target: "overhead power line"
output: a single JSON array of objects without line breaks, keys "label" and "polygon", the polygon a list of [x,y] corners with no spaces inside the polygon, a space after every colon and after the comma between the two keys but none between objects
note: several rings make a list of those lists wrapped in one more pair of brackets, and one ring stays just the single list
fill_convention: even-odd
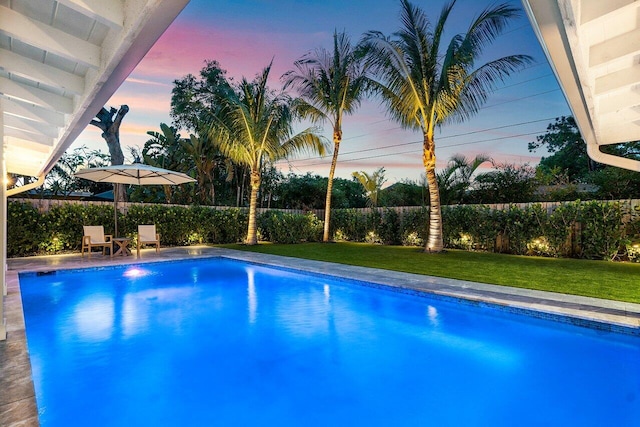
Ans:
[{"label": "overhead power line", "polygon": [[[555,92],[561,90],[558,88],[547,91],[518,98],[484,106],[479,110],[481,111],[487,108],[492,108],[496,106],[519,101],[546,94]],[[374,133],[372,132],[362,134],[345,138],[344,137],[343,141],[347,141],[356,139],[371,135]],[[397,126],[390,128],[382,129],[375,132],[378,133],[401,129],[401,126]],[[369,123],[366,125],[371,125],[390,121],[390,119],[386,118],[381,120],[380,120]],[[525,83],[530,81],[525,82],[517,83],[511,86],[514,86]],[[539,78],[536,78],[529,81],[537,80]]]},{"label": "overhead power line", "polygon": [[[540,119],[517,123],[479,130],[471,131],[457,134],[437,137],[439,141],[441,140],[471,135],[509,128],[542,122],[547,122],[556,118],[550,118]],[[353,154],[357,154],[365,152],[382,150],[384,149],[393,148],[422,143],[422,139],[418,141],[414,141],[369,148],[339,153],[343,156]],[[306,161],[327,158],[330,156],[315,156],[302,159],[293,159],[287,160],[288,163]],[[470,142],[472,143],[485,142],[493,140],[503,139],[521,136],[524,136],[525,134],[516,135],[475,142]],[[439,148],[445,148],[450,146],[443,146]],[[470,143],[462,143],[462,145],[466,145]],[[533,134],[538,134],[541,132],[536,132]],[[454,147],[458,145],[450,145]],[[316,163],[320,165],[324,163]],[[341,162],[346,161],[341,159]]]},{"label": "overhead power line", "polygon": [[[448,145],[439,147],[440,149],[475,144],[485,142],[489,142],[525,136],[537,135],[541,132],[531,132],[529,133],[525,133],[495,138],[467,142]],[[420,154],[420,151],[410,150],[411,151],[398,152],[390,154],[387,153],[364,157],[348,159],[341,159],[339,163],[345,163],[362,160],[384,157],[395,156],[406,154]],[[327,164],[324,162],[318,162],[309,164],[299,165],[300,168]],[[408,145],[422,143],[422,140],[401,144],[402,145]]]}]

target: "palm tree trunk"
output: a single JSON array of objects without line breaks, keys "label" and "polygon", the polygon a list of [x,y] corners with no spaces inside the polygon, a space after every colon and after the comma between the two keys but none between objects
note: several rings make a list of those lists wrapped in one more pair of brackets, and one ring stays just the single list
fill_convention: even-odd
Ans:
[{"label": "palm tree trunk", "polygon": [[334,130],[333,136],[334,148],[328,180],[326,197],[325,206],[324,225],[323,242],[329,242],[330,238],[329,234],[330,230],[331,203],[332,195],[333,181],[338,158],[339,148],[342,137],[342,132],[339,127]]},{"label": "palm tree trunk", "polygon": [[439,189],[435,169],[436,165],[435,144],[433,138],[425,134],[423,145],[423,162],[425,169],[429,193],[430,210],[429,213],[429,233],[427,243],[425,247],[425,252],[443,252],[443,246],[442,219]]},{"label": "palm tree trunk", "polygon": [[255,245],[258,243],[257,238],[256,215],[257,205],[257,199],[258,191],[260,187],[260,176],[259,171],[251,171],[251,181],[250,185],[251,189],[249,212],[248,229],[246,243],[248,245]]},{"label": "palm tree trunk", "polygon": [[169,204],[171,203],[171,192],[172,190],[170,185],[163,185],[163,190],[165,197],[166,203]]}]

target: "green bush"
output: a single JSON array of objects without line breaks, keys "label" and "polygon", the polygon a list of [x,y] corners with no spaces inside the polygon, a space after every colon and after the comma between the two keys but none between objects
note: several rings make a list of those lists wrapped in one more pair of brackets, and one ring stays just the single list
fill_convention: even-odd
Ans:
[{"label": "green bush", "polygon": [[496,210],[491,213],[498,231],[498,235],[501,239],[501,247],[497,248],[499,252],[504,252],[521,255],[527,254],[529,250],[529,243],[542,235],[541,228],[539,224],[539,218],[542,212],[541,205],[533,205],[523,209],[511,204],[508,209],[502,210]]},{"label": "green bush", "polygon": [[[640,209],[625,213],[618,202],[577,201],[561,204],[549,213],[538,204],[523,209],[513,205],[504,210],[495,210],[483,205],[443,206],[443,238],[445,247],[472,250],[502,251],[517,254],[556,256],[576,256],[594,259],[626,259],[640,262]],[[29,203],[9,202],[8,207],[8,256],[21,256],[81,249],[82,225],[104,225],[106,234],[114,234],[113,207],[109,205],[85,205],[68,203],[53,207],[47,213],[41,213]],[[215,209],[199,206],[191,207],[156,205],[131,205],[126,215],[119,214],[119,234],[133,239],[137,233],[137,224],[156,224],[163,245],[169,246],[208,243],[214,244],[240,242],[246,236],[248,213],[243,209]],[[333,211],[330,231],[334,239],[386,244],[423,245],[428,236],[429,214],[427,207],[401,212],[391,209],[374,209],[360,212],[354,209],[338,209]],[[292,214],[274,210],[258,215],[258,230],[262,239],[276,243],[295,243],[321,240],[323,224],[314,214]]]},{"label": "green bush", "polygon": [[294,214],[286,213],[276,210],[263,213],[258,216],[258,227],[262,239],[276,243],[296,243],[318,241],[322,239],[323,227],[322,222],[313,214]]},{"label": "green bush", "polygon": [[385,209],[383,216],[381,217],[377,232],[382,242],[383,243],[389,245],[400,245],[403,241],[402,237],[404,233],[402,233],[400,216],[395,209]]},{"label": "green bush", "polygon": [[400,227],[402,234],[402,244],[406,246],[423,246],[425,243],[428,236],[428,230],[429,212],[428,208],[423,206],[421,209],[413,209],[404,212],[401,218]]},{"label": "green bush", "polygon": [[363,242],[367,234],[367,217],[354,209],[337,209],[339,210],[332,211],[330,229],[330,235],[334,236],[333,238],[337,240],[346,240],[358,242]]},{"label": "green bush", "polygon": [[565,203],[555,208],[551,214],[547,216],[546,220],[539,219],[543,233],[549,245],[549,251],[550,255],[558,257],[570,256],[574,255],[574,230],[578,222],[580,210],[580,201]]},{"label": "green bush", "polygon": [[607,202],[589,201],[581,204],[580,221],[581,226],[580,243],[583,257],[591,259],[614,259],[618,254],[623,243],[624,233],[624,229],[622,225],[622,210],[620,204],[616,202]]},{"label": "green bush", "polygon": [[7,255],[10,257],[36,255],[41,244],[45,239],[45,231],[41,222],[42,216],[35,207],[28,203],[16,202],[9,202],[7,210]]}]

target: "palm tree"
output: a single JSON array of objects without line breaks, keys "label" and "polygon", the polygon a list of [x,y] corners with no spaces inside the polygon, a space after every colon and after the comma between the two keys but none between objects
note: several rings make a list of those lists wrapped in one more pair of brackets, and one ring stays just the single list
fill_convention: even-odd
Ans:
[{"label": "palm tree", "polygon": [[510,19],[518,15],[518,9],[507,4],[500,5],[486,9],[473,21],[465,34],[454,35],[444,50],[441,45],[447,21],[456,0],[445,5],[434,28],[423,11],[406,0],[401,0],[401,14],[402,28],[388,38],[378,31],[366,32],[363,42],[366,50],[366,65],[376,77],[376,86],[387,106],[388,113],[404,127],[421,130],[423,135],[423,163],[429,188],[430,204],[429,235],[424,251],[439,252],[443,250],[442,224],[439,190],[436,175],[436,158],[434,134],[435,127],[456,120],[461,121],[477,113],[497,84],[510,74],[533,60],[529,56],[523,55],[506,56],[486,63],[476,68],[476,62],[483,54],[483,49],[500,35],[506,27]]},{"label": "palm tree", "polygon": [[465,194],[471,187],[473,183],[473,175],[480,165],[492,159],[488,156],[481,154],[470,160],[462,155],[456,154],[450,158],[446,168],[436,175],[440,195],[441,203],[445,205],[464,202]]},{"label": "palm tree", "polygon": [[[177,129],[164,123],[160,123],[161,132],[149,131],[146,133],[153,138],[146,141],[142,151],[142,156],[144,163],[151,166],[175,170],[189,174],[189,166],[185,157],[184,152],[181,148],[181,137]],[[171,203],[173,198],[173,188],[169,185],[163,185],[166,203]]]},{"label": "palm tree", "polygon": [[223,161],[216,150],[214,145],[207,138],[206,133],[197,135],[191,134],[189,138],[180,140],[181,146],[192,162],[195,170],[198,183],[197,187],[199,195],[200,203],[205,204],[215,205],[215,198],[214,175],[216,168],[220,167]]},{"label": "palm tree", "polygon": [[357,171],[352,173],[352,176],[359,181],[365,190],[368,203],[371,207],[377,207],[379,202],[379,195],[383,185],[386,181],[385,176],[385,169],[382,167],[375,171],[370,175],[364,171]]},{"label": "palm tree", "polygon": [[234,92],[218,98],[220,108],[215,112],[210,132],[211,140],[217,144],[222,153],[236,163],[247,166],[250,171],[250,186],[251,190],[248,228],[246,244],[253,245],[257,244],[256,216],[257,197],[260,186],[262,166],[265,161],[282,159],[299,152],[308,151],[323,155],[326,147],[326,141],[316,133],[316,128],[309,128],[293,135],[292,125],[294,118],[292,104],[292,99],[283,92],[276,93],[268,89],[267,81],[271,67],[271,63],[254,81],[250,82],[243,78]]},{"label": "palm tree", "polygon": [[342,136],[342,128],[343,114],[352,114],[358,107],[369,85],[369,80],[362,66],[357,51],[351,44],[349,37],[344,32],[338,33],[334,31],[333,42],[333,53],[322,48],[307,54],[295,62],[296,71],[290,71],[283,76],[285,87],[292,86],[297,89],[303,101],[298,106],[300,113],[314,122],[328,121],[333,126],[333,141],[334,147],[332,161],[329,173],[326,196],[323,241],[327,243],[330,239],[329,233],[330,225],[331,202],[333,182]]}]

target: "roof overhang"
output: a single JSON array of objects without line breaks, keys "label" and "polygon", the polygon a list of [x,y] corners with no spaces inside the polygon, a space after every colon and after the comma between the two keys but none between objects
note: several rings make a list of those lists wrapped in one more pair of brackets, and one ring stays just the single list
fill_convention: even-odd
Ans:
[{"label": "roof overhang", "polygon": [[190,0],[38,0],[0,0],[0,134],[2,138],[6,172],[30,176],[41,176],[49,171],[96,114],[101,109]]},{"label": "roof overhang", "polygon": [[522,0],[525,9],[566,97],[584,140],[590,157],[599,162],[640,172],[640,161],[602,153],[599,148],[604,145],[633,142],[640,139],[640,2],[632,0]]}]

